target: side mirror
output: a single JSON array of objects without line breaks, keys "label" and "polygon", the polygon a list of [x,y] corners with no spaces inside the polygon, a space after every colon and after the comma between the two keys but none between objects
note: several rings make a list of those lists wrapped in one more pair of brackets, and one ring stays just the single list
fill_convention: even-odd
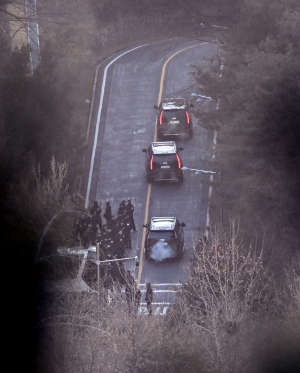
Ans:
[{"label": "side mirror", "polygon": [[192,103],[190,103],[189,107],[190,105],[190,108],[194,107],[194,104]]},{"label": "side mirror", "polygon": [[158,106],[156,105],[154,105],[153,108],[158,110]]},{"label": "side mirror", "polygon": [[146,228],[148,227],[148,224],[143,224],[143,227]]},{"label": "side mirror", "polygon": [[185,227],[186,225],[183,221],[181,224],[181,227]]},{"label": "side mirror", "polygon": [[185,149],[183,147],[179,147],[178,149],[179,151],[183,151]]},{"label": "side mirror", "polygon": [[145,148],[141,150],[143,151],[141,152],[145,152],[146,154],[147,149]]}]

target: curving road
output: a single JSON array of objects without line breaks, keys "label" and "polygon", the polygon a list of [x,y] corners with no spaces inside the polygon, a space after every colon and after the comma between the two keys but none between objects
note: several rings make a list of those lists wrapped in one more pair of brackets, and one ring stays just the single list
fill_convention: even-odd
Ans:
[{"label": "curving road", "polygon": [[[162,97],[173,96],[183,96],[190,101],[194,101],[194,80],[191,74],[193,65],[199,64],[203,67],[208,66],[208,58],[218,52],[218,45],[207,38],[207,40],[174,39],[142,46],[116,54],[103,62],[99,66],[95,85],[89,129],[89,141],[83,180],[84,194],[86,198],[86,206],[90,206],[95,199],[103,206],[109,200],[115,215],[121,200],[130,198],[135,207],[135,221],[138,233],[132,235],[132,249],[128,256],[139,255],[141,262],[135,273],[137,281],[143,291],[145,282],[151,282],[155,291],[154,305],[161,314],[165,314],[168,304],[173,302],[175,292],[181,281],[185,281],[189,272],[189,263],[192,255],[193,243],[205,230],[208,196],[208,185],[202,182],[210,176],[199,176],[190,171],[185,171],[183,184],[164,183],[148,185],[144,173],[144,154],[141,150],[156,140],[155,122],[156,110],[152,108]],[[143,251],[144,230],[141,226],[153,216],[174,216],[186,223],[185,232],[185,253],[181,261],[156,263],[144,262]],[[203,168],[205,160],[211,158],[212,135],[197,124],[194,119],[194,137],[188,140],[177,143],[185,149],[182,153],[183,165],[193,168]],[[135,268],[133,262],[131,269]]]}]

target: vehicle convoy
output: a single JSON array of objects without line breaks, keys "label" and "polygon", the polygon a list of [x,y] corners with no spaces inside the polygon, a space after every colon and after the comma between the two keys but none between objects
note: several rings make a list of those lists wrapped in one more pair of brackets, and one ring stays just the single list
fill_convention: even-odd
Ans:
[{"label": "vehicle convoy", "polygon": [[184,148],[178,147],[174,141],[169,141],[167,142],[154,142],[147,148],[141,150],[146,153],[145,162],[145,172],[147,180],[150,184],[153,181],[176,180],[182,183],[183,179],[182,162],[181,158],[179,154]]},{"label": "vehicle convoy", "polygon": [[166,98],[161,101],[160,106],[154,105],[154,108],[158,110],[157,121],[157,135],[159,139],[176,136],[182,138],[191,138],[193,134],[193,126],[191,114],[189,109],[193,107],[194,105],[183,98]]},{"label": "vehicle convoy", "polygon": [[167,259],[177,258],[181,258],[183,254],[184,250],[184,233],[183,229],[186,225],[184,222],[180,223],[176,217],[152,217],[149,223],[142,226],[146,228],[145,245],[144,243],[145,258],[146,260],[151,259],[157,262],[163,261]]}]

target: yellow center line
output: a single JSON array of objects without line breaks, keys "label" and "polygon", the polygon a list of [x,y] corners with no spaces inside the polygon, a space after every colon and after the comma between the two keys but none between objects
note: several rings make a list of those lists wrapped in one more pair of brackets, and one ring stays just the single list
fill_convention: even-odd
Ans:
[{"label": "yellow center line", "polygon": [[[162,70],[159,88],[158,101],[158,105],[160,104],[162,97],[163,88],[164,84],[165,72],[167,64],[177,55],[182,52],[200,45],[196,44],[183,49],[178,51],[172,55],[167,59],[163,65]],[[138,274],[137,285],[139,288],[140,284],[143,266],[144,254],[144,245],[146,233],[146,229],[143,228],[142,239],[141,244],[140,257],[139,262],[140,262]],[[144,224],[147,224],[148,222],[149,209],[151,193],[152,186],[149,182],[148,187],[146,201],[145,213],[144,218]],[[157,130],[156,121],[155,123],[154,140],[152,141],[156,142],[157,140]],[[208,43],[206,42],[199,44],[201,45]]]}]

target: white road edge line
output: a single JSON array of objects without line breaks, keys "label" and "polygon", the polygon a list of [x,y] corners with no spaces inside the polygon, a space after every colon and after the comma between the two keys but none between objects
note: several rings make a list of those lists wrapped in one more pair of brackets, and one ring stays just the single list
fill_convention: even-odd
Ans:
[{"label": "white road edge line", "polygon": [[[165,306],[167,307],[168,306],[173,304],[174,303],[162,302],[156,302],[151,303],[152,306],[156,305]],[[140,306],[146,305],[148,304],[143,302],[139,304],[142,305]]]},{"label": "white road edge line", "polygon": [[[153,292],[156,293],[177,293],[177,290],[157,290],[153,289]],[[139,291],[143,292],[146,292],[146,289],[142,289]],[[121,293],[125,293],[125,289],[124,291],[122,288]]]},{"label": "white road edge line", "polygon": [[92,177],[95,158],[96,149],[98,137],[100,121],[102,111],[104,95],[105,88],[108,68],[117,60],[123,56],[135,50],[143,47],[150,44],[143,44],[143,45],[133,48],[123,53],[115,58],[105,67],[104,72],[102,85],[101,89],[101,93],[100,97],[99,106],[97,117],[96,128],[95,132],[93,148],[91,160],[90,170],[89,174],[87,191],[86,195],[85,204],[85,208],[88,208],[89,202],[89,197]]},{"label": "white road edge line", "polygon": [[[181,283],[151,283],[151,286],[180,286],[184,284]],[[146,286],[146,284],[140,284],[140,286]]]}]

